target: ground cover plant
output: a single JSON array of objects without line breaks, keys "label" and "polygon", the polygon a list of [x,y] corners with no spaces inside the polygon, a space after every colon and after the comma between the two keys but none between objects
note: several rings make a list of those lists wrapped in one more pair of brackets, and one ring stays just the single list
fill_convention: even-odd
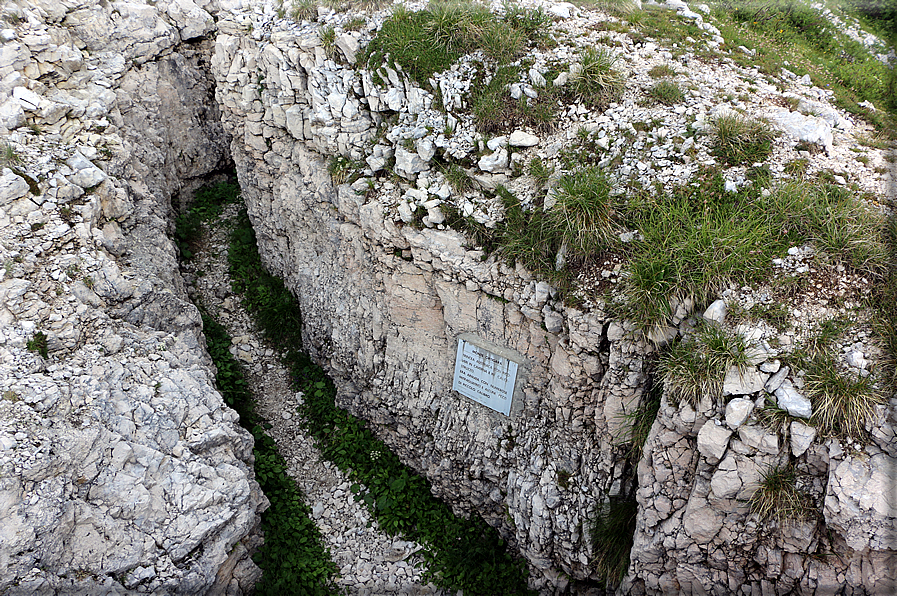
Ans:
[{"label": "ground cover plant", "polygon": [[[266,539],[253,558],[264,573],[256,588],[256,595],[271,595],[294,594],[305,596],[323,596],[338,593],[333,581],[338,571],[330,556],[301,491],[286,471],[287,466],[274,441],[266,432],[265,421],[255,412],[253,397],[240,365],[229,351],[232,344],[228,331],[204,309],[200,308],[207,348],[216,368],[216,385],[226,404],[237,411],[242,426],[252,433],[254,439],[255,477],[271,505],[262,515],[262,529]],[[208,225],[218,218],[225,204],[239,200],[239,188],[234,182],[202,187],[195,194],[193,203],[186,213],[177,218],[175,236],[188,244],[196,242],[203,224]],[[257,287],[260,294],[271,295],[270,283],[263,279]],[[283,311],[285,325],[298,325],[298,318]],[[271,305],[283,304],[275,294],[267,303]],[[188,257],[182,250],[182,258]]]},{"label": "ground cover plant", "polygon": [[521,53],[526,43],[541,36],[550,19],[543,11],[515,8],[508,9],[503,18],[493,14],[487,5],[461,0],[431,2],[425,10],[413,11],[401,6],[396,7],[366,48],[366,63],[373,69],[379,68],[387,58],[394,64],[399,64],[409,76],[423,86],[434,73],[447,69],[462,55],[477,50],[482,50],[499,64],[507,63]]},{"label": "ground cover plant", "polygon": [[[840,31],[815,9],[808,4],[797,0],[724,0],[715,4],[713,15],[728,45],[735,47],[742,45],[756,51],[756,55],[748,57],[736,52],[731,53],[731,58],[749,67],[756,67],[766,74],[778,76],[784,66],[800,76],[808,73],[816,86],[833,90],[838,107],[862,116],[881,128],[893,128],[897,107],[897,75],[894,70],[878,60],[860,44]],[[872,111],[859,105],[862,101],[871,101],[880,110]],[[882,23],[888,23],[893,17],[893,12],[884,11]]]},{"label": "ground cover plant", "polygon": [[[266,300],[268,292],[244,294],[244,302],[290,370],[297,389],[305,393],[301,410],[308,431],[315,439],[324,456],[337,465],[356,483],[352,488],[358,499],[365,503],[384,532],[420,542],[425,547],[421,554],[427,565],[426,578],[445,588],[464,591],[468,595],[528,594],[525,563],[513,558],[495,530],[474,514],[468,519],[455,516],[448,505],[432,496],[429,483],[402,463],[394,453],[367,428],[363,421],[335,406],[336,389],[324,372],[301,349],[301,326],[284,323],[283,310],[294,311],[293,320],[298,321],[298,306],[284,288],[285,295]],[[258,255],[254,233],[244,211],[232,237],[229,259],[235,290],[244,293],[272,276],[265,273]]]}]

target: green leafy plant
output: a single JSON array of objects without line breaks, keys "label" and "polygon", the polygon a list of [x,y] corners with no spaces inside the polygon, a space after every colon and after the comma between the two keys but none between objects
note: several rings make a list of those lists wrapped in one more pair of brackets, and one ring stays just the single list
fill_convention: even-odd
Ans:
[{"label": "green leafy plant", "polygon": [[328,173],[330,174],[334,184],[338,185],[346,183],[350,184],[356,181],[361,175],[361,171],[363,167],[363,162],[355,161],[340,155],[330,157],[328,164]]},{"label": "green leafy plant", "polygon": [[195,191],[193,200],[187,209],[175,218],[174,239],[183,259],[190,260],[201,241],[203,224],[219,217],[224,205],[238,201],[240,197],[240,188],[235,182],[223,182],[215,185],[207,185]]},{"label": "green leafy plant", "polygon": [[621,438],[623,443],[629,446],[624,456],[635,468],[643,455],[643,449],[652,426],[660,409],[663,385],[659,383],[652,382],[648,391],[642,402],[636,410],[625,415],[625,429]]},{"label": "green leafy plant", "polygon": [[799,211],[790,201],[793,197],[774,193],[764,197],[757,189],[742,189],[737,192],[726,192],[721,171],[710,169],[699,173],[691,183],[656,195],[645,192],[631,197],[623,213],[624,226],[641,231],[642,238],[632,243],[628,275],[623,284],[625,314],[641,328],[646,329],[665,324],[671,315],[669,302],[672,297],[692,297],[698,302],[705,302],[729,283],[743,284],[767,278],[770,260],[783,254],[799,236],[789,214]]},{"label": "green leafy plant", "polygon": [[783,185],[777,192],[785,201],[802,207],[800,219],[805,237],[819,249],[859,269],[880,269],[886,260],[886,251],[881,237],[883,226],[882,217],[874,212],[848,190],[836,184],[818,182],[812,185],[795,183]]},{"label": "green leafy plant", "polygon": [[325,53],[328,57],[333,58],[336,52],[336,48],[335,44],[336,40],[336,33],[333,25],[319,27],[318,34],[320,39]]},{"label": "green leafy plant", "polygon": [[48,358],[48,337],[43,331],[38,331],[33,334],[33,337],[26,342],[26,350],[38,353],[43,358]]},{"label": "green leafy plant", "polygon": [[538,39],[542,34],[538,27],[543,18],[538,11],[514,10],[504,21],[491,13],[486,5],[467,1],[449,0],[430,3],[425,10],[412,11],[402,6],[397,6],[366,49],[366,60],[370,68],[378,69],[387,57],[399,65],[415,80],[423,86],[434,73],[447,69],[463,54],[481,49],[500,65],[517,57],[530,39]]},{"label": "green leafy plant", "polygon": [[711,122],[711,129],[713,137],[712,153],[728,165],[749,164],[765,160],[772,151],[772,142],[779,134],[765,122],[761,120],[749,118],[734,112],[717,116]]},{"label": "green leafy plant", "polygon": [[474,182],[467,172],[459,165],[452,163],[441,167],[440,170],[454,193],[463,193],[474,188]]},{"label": "green leafy plant", "polygon": [[0,156],[0,166],[14,165],[20,163],[21,159],[13,145],[9,143],[6,143],[3,148],[3,153],[1,158]]}]

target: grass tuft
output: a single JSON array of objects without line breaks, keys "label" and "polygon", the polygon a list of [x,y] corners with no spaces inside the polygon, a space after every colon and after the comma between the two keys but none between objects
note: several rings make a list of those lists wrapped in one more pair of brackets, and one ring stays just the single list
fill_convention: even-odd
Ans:
[{"label": "grass tuft", "polygon": [[764,121],[746,117],[736,113],[730,113],[718,116],[712,120],[711,127],[713,138],[712,153],[728,165],[750,164],[764,161],[770,154],[772,150],[772,142],[779,134]]},{"label": "grass tuft", "polygon": [[582,254],[593,253],[604,247],[615,234],[615,218],[609,193],[611,188],[610,182],[597,167],[591,166],[563,176],[558,181],[556,197],[557,201],[553,208],[549,210],[547,218],[549,227],[557,234],[561,242],[570,249]]},{"label": "grass tuft", "polygon": [[590,532],[593,554],[593,567],[598,576],[606,579],[608,583],[618,584],[625,574],[629,564],[629,555],[632,548],[638,505],[635,499],[620,497],[611,497],[598,506],[592,517]]},{"label": "grass tuft", "polygon": [[593,108],[604,109],[611,103],[620,99],[625,89],[624,77],[615,67],[618,58],[610,49],[589,47],[580,52],[578,64],[574,66],[570,80],[567,85],[572,98]]},{"label": "grass tuft", "polygon": [[805,378],[805,390],[813,405],[813,413],[811,420],[823,435],[855,439],[862,442],[869,440],[865,425],[873,419],[876,406],[885,402],[881,393],[875,386],[874,376],[855,377],[840,372],[833,357],[823,351],[819,351],[804,362]]},{"label": "grass tuft", "polygon": [[811,511],[807,503],[807,498],[798,490],[796,484],[797,476],[792,464],[779,464],[768,468],[761,475],[758,487],[749,500],[750,509],[763,519],[774,519],[780,526],[793,521],[798,521],[806,519]]},{"label": "grass tuft", "polygon": [[653,86],[648,92],[648,96],[655,101],[668,106],[678,104],[684,102],[684,94],[675,82],[667,81],[660,81]]},{"label": "grass tuft", "polygon": [[732,335],[715,325],[703,324],[692,335],[674,344],[660,358],[659,369],[665,391],[670,399],[677,401],[684,400],[695,408],[704,396],[716,397],[721,394],[724,377],[729,369],[734,366],[744,368],[748,363],[747,344],[741,336]]}]

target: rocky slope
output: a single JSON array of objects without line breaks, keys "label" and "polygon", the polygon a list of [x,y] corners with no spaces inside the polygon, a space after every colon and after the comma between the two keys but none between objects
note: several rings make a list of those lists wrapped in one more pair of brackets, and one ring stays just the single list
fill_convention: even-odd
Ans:
[{"label": "rocky slope", "polygon": [[[502,202],[492,191],[502,184],[525,205],[539,205],[545,192],[524,166],[536,157],[563,170],[565,150],[589,137],[596,161],[618,183],[668,186],[689,181],[704,167],[717,165],[709,132],[713,118],[737,110],[769,121],[782,130],[766,163],[773,179],[786,179],[791,161],[805,158],[808,172],[834,171],[836,184],[850,181],[882,201],[893,197],[888,150],[860,148],[857,138],[874,133],[869,125],[831,106],[831,93],[786,70],[773,78],[726,57],[725,41],[707,13],[670,2],[667,13],[689,31],[685,46],[615,31],[616,17],[563,4],[542,5],[556,17],[550,30],[558,45],[550,50],[532,50],[521,79],[505,89],[511,97],[537,97],[544,85],[564,84],[574,69],[546,82],[542,72],[574,59],[585,45],[615,46],[626,81],[625,95],[604,110],[566,104],[548,133],[520,126],[492,138],[477,131],[470,110],[474,76],[489,60],[475,53],[420,86],[393,64],[363,68],[361,50],[386,14],[350,26],[357,13],[319,10],[317,22],[290,20],[271,7],[255,7],[220,18],[213,65],[225,127],[233,136],[232,150],[265,262],[293,288],[303,307],[307,347],[327,365],[341,389],[340,403],[371,422],[384,439],[461,511],[475,511],[499,528],[531,563],[537,587],[546,592],[598,578],[587,530],[596,505],[638,487],[639,514],[629,578],[621,590],[631,593],[761,593],[776,576],[784,585],[821,593],[848,585],[887,585],[891,577],[893,505],[879,488],[893,484],[892,409],[878,405],[870,445],[850,447],[803,424],[810,415],[802,374],[781,364],[824,321],[855,311],[860,295],[844,288],[871,288],[862,272],[819,264],[812,246],[795,246],[769,266],[776,275],[763,285],[721,288],[718,304],[704,315],[753,346],[749,368],[725,380],[724,400],[704,399],[695,408],[663,399],[634,482],[621,448],[627,414],[639,409],[651,381],[649,363],[658,347],[688,334],[702,314],[689,299],[673,304],[671,324],[644,334],[610,314],[601,292],[622,286],[624,263],[612,257],[575,280],[584,307],[567,306],[549,284],[484,252],[446,225],[446,206],[490,228],[503,218]],[[511,417],[501,416],[451,391],[456,338],[466,331],[521,354],[526,362],[525,384]],[[819,504],[819,519],[783,530],[762,520],[745,504],[770,466],[792,460],[806,478],[806,490]],[[819,291],[800,291],[785,303],[786,328],[724,313],[778,304],[776,289],[793,272],[815,274],[820,266],[827,272]],[[882,356],[859,314],[859,322],[840,340],[842,364],[861,374]],[[670,67],[690,89],[672,106],[645,104],[653,67]],[[760,423],[757,415],[772,395],[795,421],[783,434]],[[726,187],[734,192],[752,184],[745,166],[724,168]],[[473,184],[466,190],[453,189],[445,163],[461,163]],[[351,184],[334,184],[350,159],[361,177]],[[811,556],[829,549],[839,558]]]},{"label": "rocky slope", "polygon": [[[0,392],[0,594],[239,593],[253,584],[259,570],[246,556],[258,538],[252,533],[266,504],[252,473],[252,441],[214,387],[214,369],[205,351],[198,312],[187,300],[168,233],[172,219],[172,198],[229,163],[227,140],[218,122],[208,71],[209,45],[198,38],[211,30],[211,18],[190,3],[172,3],[170,8],[121,2],[4,2],[0,73],[0,124],[5,151],[0,182],[0,319]],[[201,13],[182,19],[182,8]]]},{"label": "rocky slope", "polygon": [[[573,305],[546,281],[483,250],[446,224],[453,211],[491,230],[507,215],[496,189],[503,185],[527,209],[551,210],[560,176],[586,162],[604,169],[617,189],[688,183],[704,168],[718,166],[709,132],[716,117],[734,112],[765,118],[781,131],[764,163],[773,181],[792,177],[795,163],[867,198],[868,208],[883,214],[894,199],[893,160],[868,123],[833,106],[831,92],[786,69],[772,76],[732,58],[753,51],[728,46],[707,7],[668,1],[665,14],[685,32],[673,41],[624,27],[625,15],[545,2],[551,45],[531,48],[519,77],[500,91],[513,99],[534,99],[578,76],[575,64],[586,46],[612,47],[625,80],[625,92],[603,110],[567,100],[545,130],[520,124],[487,136],[471,116],[471,96],[491,62],[477,51],[420,85],[393,64],[362,64],[362,50],[390,13],[318,10],[312,21],[287,19],[290,5],[237,0],[133,2],[21,0],[3,5],[0,56],[0,120],[6,145],[0,187],[0,317],[3,323],[0,341],[0,593],[244,593],[258,575],[247,555],[264,501],[251,474],[251,441],[215,390],[196,310],[187,301],[170,240],[172,203],[186,198],[199,179],[234,161],[266,264],[285,279],[302,303],[307,348],[334,376],[341,404],[362,417],[459,512],[475,512],[495,526],[530,563],[534,587],[545,593],[586,590],[602,577],[588,530],[597,508],[612,499],[636,499],[638,511],[631,562],[620,593],[886,593],[894,581],[895,463],[893,398],[875,407],[866,444],[823,435],[811,423],[806,373],[787,363],[825,321],[850,320],[836,339],[837,367],[858,378],[879,372],[884,356],[861,300],[873,287],[872,275],[823,259],[813,244],[793,246],[769,264],[770,278],[762,283],[724,287],[706,304],[674,299],[669,322],[642,332],[611,307],[630,274],[621,250],[576,273]],[[703,319],[750,344],[749,362],[720,381],[720,391],[693,404],[664,395],[638,462],[626,457],[627,417],[649,401],[658,349],[692,337]],[[451,392],[456,339],[468,332],[520,354],[525,372],[509,418]],[[813,520],[778,526],[747,506],[766,469],[784,462],[800,471],[803,494],[816,505]],[[686,91],[670,105],[645,102],[660,66]],[[751,188],[756,173],[749,165],[721,168],[727,191]],[[774,399],[789,424],[773,429],[759,420],[768,399]],[[756,305],[778,313],[782,327],[749,314]],[[536,158],[556,172],[543,179],[527,166]],[[467,185],[453,185],[451,164],[463,166]],[[619,230],[621,246],[641,239],[634,229]],[[862,35],[885,60],[889,53]]]}]

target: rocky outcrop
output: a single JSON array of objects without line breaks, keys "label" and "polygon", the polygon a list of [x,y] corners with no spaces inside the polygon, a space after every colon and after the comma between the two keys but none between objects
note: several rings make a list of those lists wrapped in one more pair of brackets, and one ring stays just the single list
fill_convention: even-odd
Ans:
[{"label": "rocky outcrop", "polygon": [[214,388],[214,369],[204,347],[199,312],[186,298],[169,232],[172,219],[171,199],[229,163],[226,137],[220,126],[208,72],[209,42],[200,38],[214,28],[210,15],[189,1],[148,4],[38,1],[4,4],[1,16],[14,25],[4,30],[0,56],[0,109],[6,150],[0,195],[0,328],[0,593],[11,594],[163,593],[167,594],[240,593],[251,588],[259,571],[247,556],[258,537],[253,533],[266,502],[252,473],[252,439]]},{"label": "rocky outcrop", "polygon": [[[371,37],[371,28],[342,29],[352,15],[321,11],[321,20],[335,28],[334,43],[323,41],[317,24],[294,23],[266,11],[245,9],[221,18],[212,64],[224,122],[264,262],[285,279],[302,303],[306,348],[329,369],[340,389],[339,403],[367,420],[401,457],[432,480],[435,490],[460,510],[480,513],[520,550],[535,573],[535,585],[547,593],[596,578],[587,530],[596,505],[638,486],[639,517],[626,593],[766,593],[773,577],[787,577],[788,586],[820,594],[855,581],[862,566],[876,582],[892,580],[883,562],[894,553],[894,543],[869,540],[895,519],[884,502],[863,501],[856,491],[885,481],[887,465],[865,464],[852,488],[841,488],[855,457],[812,435],[800,372],[785,370],[777,358],[800,338],[760,325],[734,325],[726,317],[726,304],[749,310],[770,288],[731,288],[704,317],[742,336],[755,350],[748,369],[734,369],[722,381],[721,401],[680,409],[663,400],[634,481],[622,452],[628,422],[649,387],[647,362],[659,347],[690,331],[700,317],[689,300],[672,304],[672,325],[643,335],[587,299],[585,309],[566,306],[548,284],[475,248],[445,224],[442,204],[489,227],[502,217],[502,206],[486,192],[504,184],[529,206],[539,187],[518,169],[533,156],[552,160],[581,130],[596,135],[601,167],[616,167],[621,179],[637,179],[645,185],[682,183],[712,159],[706,136],[693,136],[725,109],[713,97],[744,85],[744,72],[725,62],[711,68],[685,55],[675,65],[701,87],[679,106],[658,109],[640,106],[634,96],[652,81],[645,73],[654,65],[669,64],[674,56],[649,41],[633,47],[627,37],[607,33],[627,57],[632,94],[600,115],[575,104],[559,115],[560,132],[545,136],[524,129],[487,140],[475,131],[466,108],[477,57],[466,57],[421,88],[392,64],[368,70],[358,64],[355,48]],[[451,391],[457,338],[468,333],[518,353],[526,361],[525,381],[509,418]],[[796,457],[825,518],[784,531],[762,525],[743,502],[755,492],[762,471],[789,452]],[[791,81],[799,92],[835,113],[837,120],[791,113],[770,164],[777,177],[796,143],[811,134],[830,151],[814,157],[814,167],[846,167],[853,122],[829,106],[827,92]],[[755,103],[734,106],[774,120],[787,97],[751,70]],[[880,407],[868,453],[875,462],[894,462],[887,441],[893,422]],[[756,415],[769,398],[796,419],[785,434],[767,431]],[[723,41],[717,29],[681,2],[667,4],[695,24],[704,37],[689,43],[717,49]],[[434,157],[466,164],[474,191],[454,191]],[[535,97],[541,84],[540,55],[523,80],[508,87],[511,98]],[[809,271],[810,247],[796,247],[772,265],[777,272]],[[591,40],[605,16],[583,13],[563,26]],[[817,295],[792,315],[806,331],[812,318],[832,315]],[[609,260],[585,283],[604,288],[619,281],[620,262]],[[813,532],[834,531],[831,547],[848,553],[837,562],[813,554],[825,550]],[[868,175],[859,180],[873,193],[887,193],[886,176]],[[644,136],[632,126],[662,117],[664,130]],[[868,281],[844,271],[835,287],[868,287]],[[727,171],[727,190],[750,184],[741,170]],[[350,185],[334,183],[346,169],[362,176]],[[875,347],[857,338],[861,358]],[[570,56],[576,50],[561,43],[556,55]],[[863,512],[849,523],[846,511]],[[578,13],[567,4],[565,18]]]},{"label": "rocky outcrop", "polygon": [[[831,93],[787,71],[774,80],[724,58],[710,64],[697,54],[725,45],[706,8],[669,0],[670,15],[690,27],[679,52],[615,31],[613,18],[566,4],[539,3],[553,16],[557,47],[535,54],[506,93],[523,102],[576,76],[574,64],[545,76],[589,45],[608,43],[623,57],[628,91],[601,113],[576,104],[562,106],[554,130],[515,129],[487,139],[471,123],[468,100],[483,56],[468,56],[421,87],[394,65],[362,65],[363,48],[387,13],[369,14],[361,27],[351,14],[320,9],[320,24],[285,20],[272,2],[161,0],[155,3],[33,0],[2,7],[9,26],[0,32],[0,131],[8,144],[0,173],[0,510],[0,591],[7,593],[245,593],[259,572],[247,557],[264,499],[252,477],[251,439],[215,390],[196,309],[186,301],[169,232],[174,202],[184,200],[200,178],[234,159],[265,264],[284,278],[301,301],[307,350],[334,375],[341,404],[363,418],[459,512],[483,515],[526,558],[542,593],[560,592],[599,578],[587,530],[597,507],[612,497],[636,498],[639,510],[629,573],[620,593],[830,593],[891,588],[893,577],[894,474],[893,405],[877,408],[868,446],[822,437],[813,426],[803,373],[780,362],[815,323],[838,314],[823,294],[810,289],[786,307],[790,332],[727,315],[770,303],[771,287],[729,287],[702,317],[692,300],[673,300],[670,324],[644,333],[612,315],[598,296],[615,291],[626,271],[614,253],[576,282],[588,290],[573,308],[547,283],[478,249],[445,224],[448,210],[491,228],[504,216],[497,186],[512,190],[525,208],[552,208],[556,175],[545,182],[522,172],[532,157],[557,165],[569,147],[588,135],[594,161],[619,183],[676,186],[715,162],[706,134],[714,117],[734,110],[765,119],[781,129],[766,173],[781,179],[793,157],[803,159],[808,172],[837,171],[832,179],[884,198],[890,192],[884,151],[869,148],[861,162],[850,151],[869,126],[831,106]],[[718,325],[751,345],[751,361],[724,374],[719,393],[691,406],[664,397],[636,470],[625,456],[629,416],[645,403],[657,348],[691,335],[698,324]],[[522,379],[507,417],[451,391],[457,338],[475,336],[520,357]],[[819,516],[786,526],[764,521],[746,505],[765,470],[786,460],[794,464]],[[839,364],[861,379],[882,355],[861,324],[839,347]],[[684,74],[692,87],[675,106],[641,103],[655,65]],[[862,273],[829,267],[824,288],[849,302],[872,287]],[[816,273],[812,247],[804,245],[771,262],[773,275]],[[790,418],[772,430],[758,416],[770,400]],[[725,170],[727,192],[753,184],[744,167]],[[447,163],[463,166],[468,190],[452,188]],[[638,231],[620,230],[621,243],[639,239]],[[361,177],[340,185],[345,173]]]}]

